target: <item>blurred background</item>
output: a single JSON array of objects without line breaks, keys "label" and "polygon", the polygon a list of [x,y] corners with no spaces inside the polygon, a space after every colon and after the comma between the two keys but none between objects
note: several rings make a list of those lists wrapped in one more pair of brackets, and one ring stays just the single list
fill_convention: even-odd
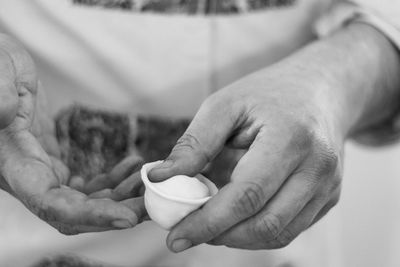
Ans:
[{"label": "blurred background", "polygon": [[[400,146],[378,149],[370,149],[353,144],[348,144],[346,154],[344,182],[340,204],[331,211],[322,221],[332,220],[341,230],[331,233],[335,235],[339,234],[339,247],[340,253],[334,253],[339,258],[341,253],[344,266],[355,266],[374,267],[378,266],[393,267],[400,267],[400,256],[398,252],[400,248],[400,217],[399,213],[400,207],[400,165],[397,161],[400,157]],[[6,267],[21,267],[30,266],[35,262],[47,255],[67,254],[80,255],[93,260],[127,266],[143,266],[129,264],[134,260],[153,256],[157,257],[158,251],[150,251],[144,254],[134,252],[142,250],[131,240],[153,238],[155,243],[163,243],[167,232],[155,227],[152,231],[159,231],[153,236],[143,236],[140,231],[148,226],[148,222],[138,226],[136,230],[127,230],[101,234],[89,234],[68,237],[62,235],[34,216],[16,200],[7,194],[1,191],[0,196],[0,229],[2,233],[0,240],[0,265]],[[16,251],[12,254],[5,254],[4,251]],[[320,227],[324,222],[319,222],[314,228]]]},{"label": "blurred background", "polygon": [[[34,58],[49,99],[49,106],[52,117],[65,107],[77,101],[93,106],[132,113],[159,114],[175,117],[192,116],[207,95],[248,74],[289,55],[316,38],[313,24],[336,0],[233,1],[237,3],[250,3],[237,9],[228,4],[219,6],[225,13],[251,10],[247,15],[206,17],[196,14],[190,18],[181,14],[171,17],[156,15],[139,15],[115,9],[89,8],[80,4],[116,3],[126,9],[131,8],[131,1],[119,0],[106,1],[0,0],[0,31],[18,39]],[[317,266],[321,259],[326,261],[323,267],[353,266],[374,267],[400,267],[400,155],[400,145],[375,149],[365,147],[349,142],[346,147],[345,169],[340,203],[321,221],[282,251],[241,251],[204,245],[179,255],[169,253],[164,243],[167,233],[148,221],[130,230],[65,237],[33,215],[19,201],[0,190],[0,267],[30,267],[45,257],[62,254],[77,256],[85,261],[106,262],[108,266],[177,266],[177,261],[191,262],[190,267],[205,266],[218,266],[218,259],[223,258],[227,266],[234,264],[249,265],[245,259],[258,258],[260,266],[269,266],[267,262],[279,267],[304,266]],[[164,10],[172,1],[136,1],[151,9]],[[179,3],[197,2],[196,6],[185,4],[183,10],[192,13],[198,9],[209,12],[202,3],[214,1],[183,1]],[[396,13],[398,3],[386,9],[386,14],[393,22],[400,18]],[[389,5],[394,1],[369,1],[370,5]],[[169,13],[182,12],[182,9],[170,9]],[[193,260],[194,255],[201,260]]]}]

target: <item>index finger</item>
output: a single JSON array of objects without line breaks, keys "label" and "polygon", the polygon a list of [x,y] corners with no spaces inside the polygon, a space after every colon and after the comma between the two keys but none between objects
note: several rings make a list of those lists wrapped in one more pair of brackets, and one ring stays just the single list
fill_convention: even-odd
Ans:
[{"label": "index finger", "polygon": [[299,163],[297,159],[288,155],[284,152],[278,153],[271,151],[271,144],[258,142],[244,155],[237,165],[231,177],[231,182],[226,186],[215,196],[201,209],[191,214],[173,228],[168,237],[167,242],[170,249],[176,252],[181,251],[191,246],[210,241],[236,224],[257,213],[278,190],[286,179]]},{"label": "index finger", "polygon": [[195,175],[202,171],[206,164],[210,162],[222,149],[227,140],[238,123],[238,119],[240,118],[238,109],[233,108],[226,100],[218,95],[211,95],[202,105],[186,131],[177,143],[165,161],[150,171],[149,178],[152,182],[162,181],[175,175]]}]

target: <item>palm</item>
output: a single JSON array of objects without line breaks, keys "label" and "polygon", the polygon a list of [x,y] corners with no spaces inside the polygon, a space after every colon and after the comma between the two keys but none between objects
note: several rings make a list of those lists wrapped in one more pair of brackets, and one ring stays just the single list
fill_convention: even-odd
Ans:
[{"label": "palm", "polygon": [[[101,231],[118,228],[126,228],[134,226],[142,215],[137,213],[142,210],[135,207],[133,208],[123,203],[104,198],[100,199],[91,198],[83,193],[68,187],[69,180],[69,170],[59,159],[59,149],[54,133],[54,125],[46,110],[42,88],[37,82],[35,68],[29,56],[24,51],[14,58],[9,55],[0,52],[0,61],[4,66],[0,70],[0,87],[2,94],[7,96],[1,98],[7,110],[0,112],[0,123],[3,127],[0,131],[0,156],[1,186],[23,202],[31,211],[63,233],[70,234],[93,231]],[[6,40],[6,45],[13,46],[10,40]]]}]

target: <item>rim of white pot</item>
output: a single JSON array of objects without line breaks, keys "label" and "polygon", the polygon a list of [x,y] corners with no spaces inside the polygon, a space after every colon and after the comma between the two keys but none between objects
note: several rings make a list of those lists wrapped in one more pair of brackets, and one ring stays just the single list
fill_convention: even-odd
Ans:
[{"label": "rim of white pot", "polygon": [[147,189],[152,191],[158,195],[166,199],[181,203],[188,204],[203,204],[209,200],[213,196],[219,191],[215,185],[215,184],[201,174],[197,174],[195,177],[207,186],[211,195],[203,198],[198,198],[194,199],[190,198],[185,198],[174,196],[169,195],[157,189],[149,179],[147,175],[150,170],[156,166],[162,163],[164,161],[157,161],[149,163],[143,165],[141,171],[141,177]]}]

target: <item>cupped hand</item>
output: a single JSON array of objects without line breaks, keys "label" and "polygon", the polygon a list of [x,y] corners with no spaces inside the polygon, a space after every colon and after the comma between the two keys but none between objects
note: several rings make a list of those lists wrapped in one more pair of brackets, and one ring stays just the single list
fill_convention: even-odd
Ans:
[{"label": "cupped hand", "polygon": [[[8,37],[1,35],[0,40],[0,169],[1,176],[0,181],[1,188],[18,198],[32,212],[64,234],[71,234],[133,227],[140,220],[143,204],[142,202],[132,207],[132,203],[120,202],[105,198],[93,198],[70,187],[69,170],[59,159],[60,153],[54,133],[54,125],[47,112],[43,97],[43,90],[38,82],[36,70],[31,58],[22,47]],[[127,164],[118,167],[116,173],[124,174],[119,170]]]},{"label": "cupped hand", "polygon": [[212,161],[225,145],[247,150],[234,168],[230,181],[205,205],[185,218],[172,229],[167,239],[167,244],[171,250],[177,252],[202,243],[249,249],[271,249],[284,247],[325,214],[338,202],[340,192],[343,142],[345,137],[334,115],[335,102],[330,100],[330,84],[319,75],[307,75],[297,63],[287,60],[267,69],[251,75],[211,95],[203,104],[185,133],[179,140],[169,156],[162,165],[152,170],[149,175],[152,181],[161,181],[175,175],[182,174],[192,176],[202,171],[207,164]]}]

